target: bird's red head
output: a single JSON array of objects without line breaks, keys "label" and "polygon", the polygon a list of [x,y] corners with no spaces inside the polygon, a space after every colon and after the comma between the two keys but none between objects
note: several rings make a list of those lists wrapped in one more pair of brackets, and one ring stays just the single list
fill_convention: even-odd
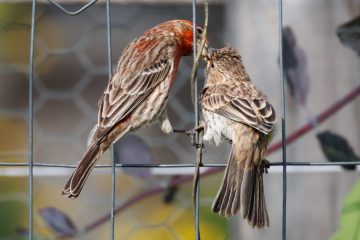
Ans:
[{"label": "bird's red head", "polygon": [[[163,28],[168,28],[169,31],[177,34],[181,41],[181,46],[183,54],[181,55],[191,55],[193,51],[193,25],[191,21],[185,20],[170,20],[172,21],[168,21],[161,24]],[[200,46],[200,44],[202,37],[203,33],[203,29],[200,27],[196,27],[196,32],[197,46]],[[206,46],[207,44],[207,39],[206,41]]]}]

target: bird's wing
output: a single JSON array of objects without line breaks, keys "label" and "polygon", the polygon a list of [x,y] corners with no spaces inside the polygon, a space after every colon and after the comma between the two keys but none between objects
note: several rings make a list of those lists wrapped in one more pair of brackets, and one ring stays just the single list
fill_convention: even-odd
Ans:
[{"label": "bird's wing", "polygon": [[265,134],[270,134],[276,119],[275,114],[275,110],[269,102],[264,94],[249,83],[238,83],[231,85],[218,85],[209,87],[204,89],[201,96],[201,104],[202,108],[238,122],[240,122],[256,129]]},{"label": "bird's wing", "polygon": [[[110,82],[103,96],[100,107],[99,118],[99,125],[103,128],[111,127],[115,124],[123,119],[131,113],[140,103],[144,101],[156,86],[167,78],[172,67],[173,63],[168,60],[163,59],[156,62],[142,71],[131,74],[123,79],[113,80]],[[120,78],[123,76],[114,76],[114,78]]]}]

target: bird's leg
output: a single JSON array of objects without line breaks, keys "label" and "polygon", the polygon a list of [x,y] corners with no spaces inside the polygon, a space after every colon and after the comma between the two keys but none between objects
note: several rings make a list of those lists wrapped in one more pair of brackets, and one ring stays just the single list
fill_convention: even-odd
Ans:
[{"label": "bird's leg", "polygon": [[160,123],[160,125],[161,129],[164,133],[169,134],[173,132],[174,132],[174,131],[170,122],[168,118],[166,110],[165,110],[163,114],[161,115],[159,119]]},{"label": "bird's leg", "polygon": [[199,125],[196,127],[192,129],[185,132],[186,134],[187,135],[191,137],[191,141],[194,147],[195,146],[197,148],[204,148],[204,144],[202,143],[198,144],[197,142],[196,144],[196,134],[201,132],[205,130],[206,126],[205,122],[201,121],[200,121]]},{"label": "bird's leg", "polygon": [[197,131],[198,132],[204,131],[205,127],[205,124],[201,121],[198,126],[192,129],[173,129],[173,132],[178,133],[184,133],[189,136],[191,135],[195,135]]},{"label": "bird's leg", "polygon": [[204,148],[204,144],[196,144],[195,137],[197,132],[200,132],[205,130],[206,128],[205,123],[201,121],[200,121],[199,125],[196,127],[192,129],[187,130],[181,129],[174,129],[173,132],[180,133],[184,133],[191,138],[191,143],[198,148],[202,147],[203,148]]},{"label": "bird's leg", "polygon": [[270,169],[270,162],[268,160],[264,159],[261,161],[260,167],[259,165],[260,169],[260,171],[267,174],[268,172],[269,167]]},{"label": "bird's leg", "polygon": [[188,130],[185,131],[185,134],[189,136],[190,135],[194,135],[197,133],[195,132],[200,132],[205,130],[205,123],[201,121],[200,121],[199,125],[196,127],[192,129]]}]

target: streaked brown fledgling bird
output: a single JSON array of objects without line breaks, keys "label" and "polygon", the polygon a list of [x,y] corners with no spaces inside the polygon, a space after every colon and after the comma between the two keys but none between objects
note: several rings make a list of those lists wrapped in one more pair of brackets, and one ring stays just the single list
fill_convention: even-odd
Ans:
[{"label": "streaked brown fledgling bird", "polygon": [[[101,99],[99,105],[98,122],[91,132],[89,138],[89,146],[63,190],[62,194],[72,198],[78,197],[92,168],[103,152],[108,149],[110,145],[129,132],[146,127],[159,120],[163,131],[168,134],[173,130],[166,113],[166,106],[171,85],[175,77],[181,57],[192,54],[193,48],[193,26],[191,22],[186,20],[173,20],[162,23],[147,31],[141,36],[130,43],[123,52],[114,74],[109,82]],[[196,40],[200,47],[203,30],[199,27],[197,27]]]},{"label": "streaked brown fledgling bird", "polygon": [[232,48],[226,47],[216,50],[209,50],[206,58],[207,64],[206,72],[207,78],[204,88],[201,93],[200,102],[204,120],[204,133],[203,140],[213,142],[217,145],[223,142],[232,142],[232,147],[225,173],[219,190],[213,204],[212,209],[215,213],[228,217],[235,215],[240,209],[243,218],[247,220],[251,226],[261,228],[270,226],[265,200],[263,182],[263,172],[266,171],[264,156],[273,132],[273,128],[275,121],[275,111],[265,95],[251,82],[242,62],[240,55]]}]

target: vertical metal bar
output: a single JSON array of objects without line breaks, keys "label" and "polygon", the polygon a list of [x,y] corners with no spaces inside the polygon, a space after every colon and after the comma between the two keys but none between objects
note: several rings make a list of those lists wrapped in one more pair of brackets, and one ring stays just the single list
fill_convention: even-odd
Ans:
[{"label": "vertical metal bar", "polygon": [[[194,216],[195,220],[195,238],[196,240],[200,240],[200,236],[199,211],[199,202],[200,188],[200,184],[199,177],[194,184],[195,190],[195,212]],[[192,0],[192,5],[193,37],[193,60],[195,63],[197,54],[196,37],[196,0]],[[194,102],[195,122],[195,126],[198,126],[199,122],[199,111],[198,106],[199,108],[198,99],[198,82],[196,74],[195,73],[194,96],[195,100]],[[196,132],[195,140],[196,144],[197,146],[199,142],[199,132]]]},{"label": "vertical metal bar", "polygon": [[[115,239],[115,206],[116,194],[115,183],[116,177],[115,166],[114,149],[112,145],[111,150],[111,154],[112,166],[111,170],[112,174],[112,182],[111,199],[110,230],[110,239],[113,240]],[[108,69],[109,81],[111,81],[112,73],[112,55],[111,34],[111,25],[110,4],[110,0],[106,0],[106,9],[107,31],[107,43],[108,65]]]},{"label": "vertical metal bar", "polygon": [[32,12],[31,25],[30,48],[29,71],[29,98],[28,129],[28,139],[29,145],[28,158],[29,166],[28,187],[28,216],[29,220],[28,227],[28,238],[31,240],[33,239],[33,76],[34,54],[35,21],[36,7],[36,0],[32,0]]},{"label": "vertical metal bar", "polygon": [[283,62],[283,9],[282,0],[279,0],[278,4],[279,10],[278,9],[279,15],[279,44],[280,66],[280,73],[281,107],[281,118],[282,140],[282,145],[283,175],[282,173],[283,181],[283,198],[282,203],[283,207],[282,220],[282,240],[286,240],[286,222],[287,194],[287,170],[286,147],[286,127],[285,104],[285,92],[284,85]]}]

